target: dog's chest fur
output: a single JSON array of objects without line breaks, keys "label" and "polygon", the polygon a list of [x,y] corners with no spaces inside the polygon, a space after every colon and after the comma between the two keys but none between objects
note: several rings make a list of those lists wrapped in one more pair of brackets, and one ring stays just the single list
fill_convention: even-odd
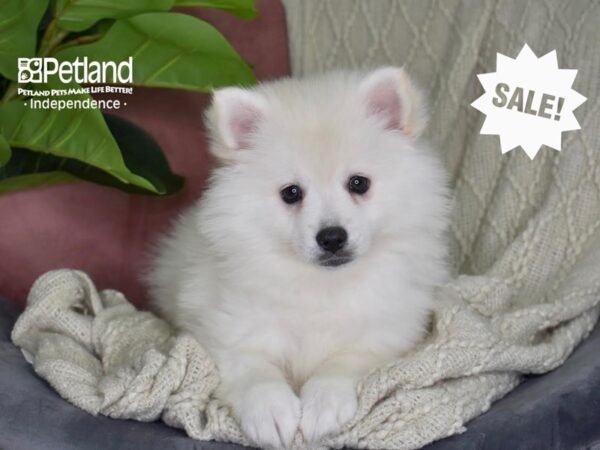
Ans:
[{"label": "dog's chest fur", "polygon": [[[259,352],[285,371],[293,385],[300,386],[326,358],[345,353],[370,353],[374,360],[384,362],[413,345],[422,332],[427,312],[431,308],[430,297],[423,290],[411,285],[408,267],[397,258],[395,265],[375,264],[367,271],[358,267],[344,276],[336,276],[334,281],[301,273],[297,274],[275,269],[271,271],[264,267],[254,271],[242,271],[235,276],[236,284],[220,285],[214,276],[212,289],[198,290],[195,282],[190,285],[188,291],[181,297],[189,329],[201,332],[200,341],[207,343],[215,355],[223,354],[227,358],[233,354]],[[273,273],[286,273],[285,280],[277,278]]]}]

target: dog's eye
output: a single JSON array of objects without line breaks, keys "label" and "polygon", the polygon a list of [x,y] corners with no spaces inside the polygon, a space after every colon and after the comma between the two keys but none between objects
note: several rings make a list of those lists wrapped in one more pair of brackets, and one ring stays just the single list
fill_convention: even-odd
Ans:
[{"label": "dog's eye", "polygon": [[288,204],[292,204],[300,201],[303,197],[303,193],[301,188],[297,185],[289,185],[284,188],[279,192],[283,201]]},{"label": "dog's eye", "polygon": [[370,180],[363,176],[355,175],[349,178],[348,184],[348,188],[350,192],[360,195],[365,194],[368,190],[370,186]]}]

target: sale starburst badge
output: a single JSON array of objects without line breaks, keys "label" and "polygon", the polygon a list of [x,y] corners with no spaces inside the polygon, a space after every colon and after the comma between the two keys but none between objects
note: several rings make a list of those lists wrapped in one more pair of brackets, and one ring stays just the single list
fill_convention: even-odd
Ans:
[{"label": "sale starburst badge", "polygon": [[559,69],[556,51],[549,52],[539,59],[526,43],[515,60],[498,52],[497,57],[497,72],[477,75],[486,92],[470,105],[487,115],[480,134],[489,135],[499,135],[502,154],[520,146],[532,160],[543,145],[561,151],[561,135],[563,131],[577,130],[581,127],[572,112],[587,99],[571,88],[577,74],[577,69]]}]

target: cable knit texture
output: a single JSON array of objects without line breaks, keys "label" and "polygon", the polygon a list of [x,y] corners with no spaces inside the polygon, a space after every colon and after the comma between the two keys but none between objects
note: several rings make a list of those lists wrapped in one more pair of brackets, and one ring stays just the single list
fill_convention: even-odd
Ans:
[{"label": "cable knit texture", "polygon": [[[600,71],[600,3],[586,0],[502,1],[423,0],[415,3],[396,0],[285,0],[291,43],[293,71],[299,75],[341,67],[403,64],[430,96],[431,118],[428,138],[444,155],[456,195],[450,234],[454,279],[439,290],[439,305],[433,317],[430,335],[418,349],[395,363],[373,371],[358,387],[359,405],[357,416],[341,433],[322,442],[324,447],[412,449],[463,430],[466,423],[516,386],[523,374],[542,374],[560,365],[592,329],[600,313],[600,177],[598,75]],[[176,334],[152,314],[135,310],[119,292],[108,290],[99,293],[84,272],[60,270],[43,275],[32,288],[27,308],[13,329],[13,341],[20,346],[37,371],[66,399],[90,413],[148,421],[162,418],[167,424],[185,429],[191,437],[248,444],[228,409],[213,397],[219,374],[205,351],[187,334]],[[482,93],[475,74],[495,71],[496,51],[515,57],[526,41],[539,56],[556,48],[560,67],[580,70],[573,87],[589,99],[576,111],[583,130],[563,134],[563,151],[544,148],[532,162],[520,149],[501,156],[498,138],[478,135],[483,116],[468,105]],[[300,433],[294,441],[296,448],[304,447]]]}]

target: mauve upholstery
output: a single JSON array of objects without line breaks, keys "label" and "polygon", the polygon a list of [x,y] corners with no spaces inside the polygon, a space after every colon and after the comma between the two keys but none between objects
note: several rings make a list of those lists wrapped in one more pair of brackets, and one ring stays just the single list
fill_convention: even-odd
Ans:
[{"label": "mauve upholstery", "polygon": [[[139,306],[144,304],[144,290],[140,278],[151,244],[177,213],[199,196],[212,165],[207,152],[204,126],[202,122],[203,112],[209,101],[209,95],[180,90],[136,88],[132,96],[119,96],[127,105],[118,114],[138,124],[150,133],[163,148],[174,171],[186,177],[186,190],[170,197],[153,197],[127,194],[114,189],[83,182],[74,184],[38,188],[0,196],[0,294],[23,306],[27,292],[35,279],[46,271],[63,267],[77,268],[88,272],[100,288],[114,288],[124,292],[131,301]],[[259,16],[252,21],[245,21],[221,11],[202,8],[180,8],[179,11],[195,15],[215,25],[229,40],[242,57],[252,65],[259,81],[289,75],[289,65],[285,14],[278,0],[257,0]]]}]

